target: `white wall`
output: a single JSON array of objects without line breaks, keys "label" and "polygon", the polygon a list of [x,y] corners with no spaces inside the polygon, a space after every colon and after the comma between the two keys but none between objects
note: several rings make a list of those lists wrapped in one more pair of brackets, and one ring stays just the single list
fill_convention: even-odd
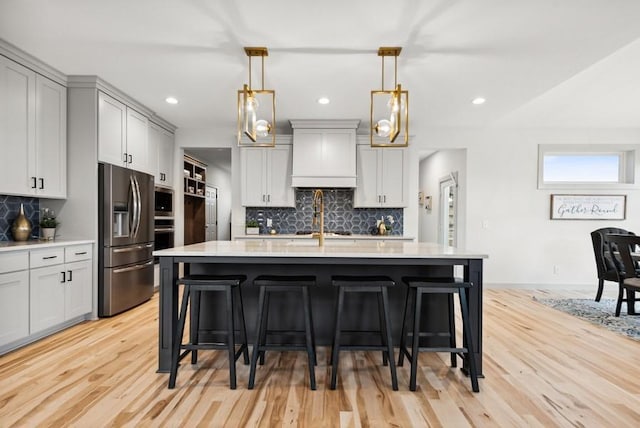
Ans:
[{"label": "white wall", "polygon": [[[436,130],[424,139],[431,148],[467,148],[466,248],[489,254],[489,258],[485,264],[485,282],[493,284],[543,284],[547,285],[592,284],[597,284],[594,258],[589,233],[600,227],[617,226],[640,233],[640,190],[634,189],[624,191],[610,190],[537,190],[537,144],[638,144],[640,140],[640,129],[606,129],[596,130],[574,129],[512,130],[486,129],[482,130]],[[550,220],[550,193],[627,194],[627,219],[622,221],[566,221]],[[483,228],[484,221],[489,227]]]},{"label": "white wall", "polygon": [[439,194],[439,184],[441,179],[452,173],[458,173],[457,240],[458,246],[466,247],[465,233],[466,223],[466,150],[462,149],[440,150],[421,161],[419,169],[419,190],[426,196],[432,196],[432,210],[426,210],[424,205],[419,205],[418,212],[419,233],[418,237],[420,242],[438,242],[438,230],[440,203]]}]

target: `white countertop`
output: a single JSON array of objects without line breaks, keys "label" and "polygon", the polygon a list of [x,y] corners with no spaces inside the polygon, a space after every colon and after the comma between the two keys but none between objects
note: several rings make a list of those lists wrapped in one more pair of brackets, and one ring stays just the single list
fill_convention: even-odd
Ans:
[{"label": "white countertop", "polygon": [[[393,240],[410,241],[414,239],[413,237],[400,235],[363,235],[359,234],[347,235],[330,234],[325,234],[325,240]],[[295,239],[312,239],[311,234],[302,235],[292,234],[259,234],[257,235],[239,235],[234,238],[237,239],[286,239],[290,240]]]},{"label": "white countertop", "polygon": [[58,239],[53,241],[33,240],[16,242],[18,241],[0,241],[0,252],[26,250],[64,246],[86,244],[93,244],[95,240],[60,240]]},{"label": "white countertop", "polygon": [[443,246],[435,243],[426,243],[401,241],[387,242],[367,240],[325,240],[324,247],[319,247],[317,239],[309,238],[305,241],[299,240],[290,241],[274,240],[210,241],[202,243],[162,250],[152,252],[154,256],[202,256],[245,257],[304,257],[379,258],[458,258],[462,259],[475,258],[488,258],[488,255],[463,249]]}]

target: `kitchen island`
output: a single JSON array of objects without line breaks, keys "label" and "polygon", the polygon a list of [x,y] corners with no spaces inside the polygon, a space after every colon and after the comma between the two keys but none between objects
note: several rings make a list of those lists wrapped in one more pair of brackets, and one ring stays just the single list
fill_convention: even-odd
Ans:
[{"label": "kitchen island", "polygon": [[[253,334],[255,315],[255,289],[250,284],[254,277],[261,274],[299,274],[316,275],[318,285],[312,296],[314,324],[318,344],[328,344],[332,332],[334,291],[330,284],[330,277],[335,274],[368,275],[384,274],[393,278],[398,284],[390,294],[394,340],[396,346],[400,327],[405,289],[401,282],[401,277],[407,275],[421,275],[435,277],[452,276],[454,266],[463,266],[464,280],[474,283],[469,293],[470,315],[475,325],[472,333],[476,348],[475,355],[479,374],[482,375],[482,273],[484,254],[451,247],[442,246],[434,243],[353,241],[325,241],[324,247],[319,247],[316,238],[302,241],[284,242],[278,240],[266,241],[212,241],[153,252],[160,260],[159,350],[158,372],[168,372],[170,368],[171,351],[177,325],[178,301],[178,289],[176,285],[179,263],[184,263],[191,273],[229,274],[245,274],[249,278],[243,287],[245,313],[250,342]],[[372,311],[368,302],[352,302],[353,320],[357,322],[371,318],[378,318],[362,316]],[[447,307],[445,301],[427,304],[427,321],[447,322],[437,312]],[[273,313],[281,317],[284,324],[293,311],[271,309]]]}]

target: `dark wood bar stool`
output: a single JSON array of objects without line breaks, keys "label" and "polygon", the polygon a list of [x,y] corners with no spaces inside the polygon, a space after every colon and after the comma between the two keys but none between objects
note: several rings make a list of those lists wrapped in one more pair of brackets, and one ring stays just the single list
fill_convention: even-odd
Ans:
[{"label": "dark wood bar stool", "polygon": [[[259,358],[262,365],[264,362],[266,350],[292,351],[306,351],[308,355],[310,389],[316,390],[315,372],[316,358],[311,305],[308,289],[316,284],[316,276],[293,276],[271,275],[262,275],[254,278],[253,285],[260,287],[258,305],[257,322],[254,345],[252,352],[248,389],[253,389],[255,381],[256,366]],[[270,294],[273,292],[300,292],[302,296],[302,306],[304,313],[305,330],[269,330],[268,321]],[[305,336],[305,344],[273,343],[267,343],[267,335],[301,335]]]},{"label": "dark wood bar stool", "polygon": [[[456,282],[454,278],[440,278],[402,277],[403,281],[408,287],[403,318],[398,366],[402,366],[405,355],[410,359],[411,364],[410,383],[410,391],[416,391],[416,381],[419,352],[451,352],[451,366],[456,367],[456,356],[467,357],[473,392],[479,392],[473,342],[471,333],[472,328],[466,291],[473,286],[469,282]],[[446,294],[448,301],[448,332],[420,332],[423,294]],[[455,328],[455,319],[453,297],[456,292],[459,296],[463,326],[464,347],[456,347]],[[434,346],[420,347],[420,337],[444,337],[449,338],[449,347]],[[411,309],[413,314],[412,331],[408,332],[406,319]],[[412,335],[411,352],[407,349],[407,335]]]},{"label": "dark wood bar stool", "polygon": [[[178,280],[178,284],[184,284],[184,288],[176,335],[174,339],[174,348],[172,352],[170,377],[168,387],[172,390],[175,386],[179,362],[191,352],[191,364],[197,363],[197,350],[228,350],[230,382],[230,389],[236,389],[236,375],[235,364],[240,355],[244,355],[244,363],[248,364],[249,360],[245,322],[240,286],[247,278],[243,275],[225,275],[221,276],[205,275],[190,275]],[[199,330],[201,292],[225,292],[226,308],[226,330]],[[225,335],[225,341],[216,343],[199,343],[199,333],[204,333]],[[182,340],[184,332],[188,304],[191,304],[190,333],[189,343],[183,344]],[[239,310],[239,314],[241,341],[239,348],[236,352],[235,325],[236,305]],[[234,296],[236,290],[238,295],[238,300],[236,303]]]},{"label": "dark wood bar stool", "polygon": [[[338,288],[338,299],[336,307],[334,337],[332,347],[332,361],[331,390],[336,389],[339,358],[340,351],[367,350],[382,350],[384,365],[389,365],[393,390],[398,390],[398,386],[391,333],[387,287],[395,286],[395,282],[391,278],[384,276],[332,276],[332,284]],[[342,322],[345,293],[376,293],[378,301],[379,331],[342,330]],[[365,335],[363,334],[378,334],[382,345],[341,345],[341,333]]]}]

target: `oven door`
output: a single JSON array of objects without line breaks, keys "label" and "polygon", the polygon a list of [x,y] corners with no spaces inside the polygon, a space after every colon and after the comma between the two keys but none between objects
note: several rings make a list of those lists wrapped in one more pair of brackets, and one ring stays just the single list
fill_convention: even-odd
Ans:
[{"label": "oven door", "polygon": [[173,217],[173,192],[171,189],[167,189],[156,187],[155,190],[155,216],[169,217]]}]

